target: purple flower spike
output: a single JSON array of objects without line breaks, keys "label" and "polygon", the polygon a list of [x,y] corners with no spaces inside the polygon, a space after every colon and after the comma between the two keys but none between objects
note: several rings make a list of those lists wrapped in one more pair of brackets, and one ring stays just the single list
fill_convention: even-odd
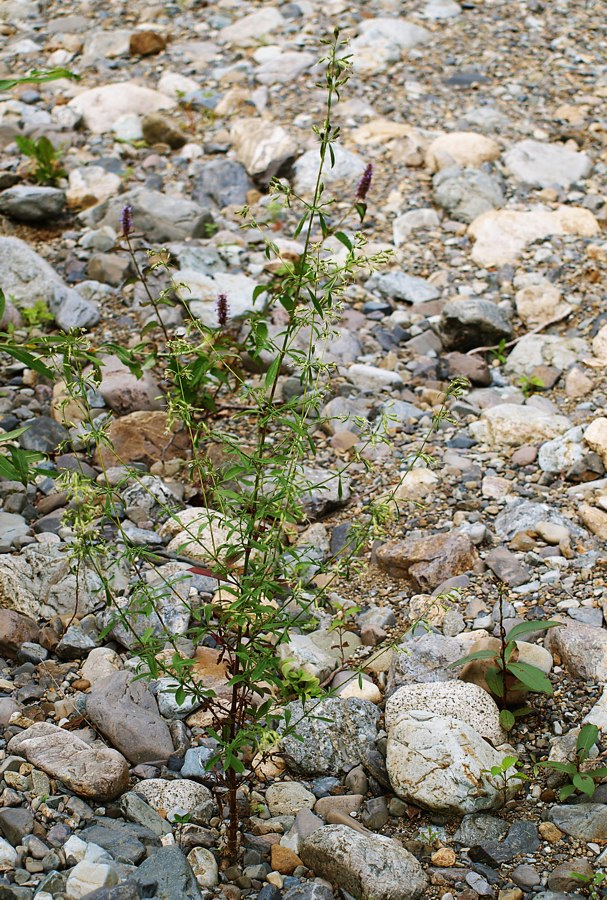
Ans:
[{"label": "purple flower spike", "polygon": [[356,195],[356,199],[360,201],[364,201],[371,185],[373,170],[373,166],[369,163],[366,167],[357,188]]},{"label": "purple flower spike", "polygon": [[123,208],[121,215],[121,223],[122,235],[127,238],[132,233],[133,229],[132,207],[127,203]]},{"label": "purple flower spike", "polygon": [[218,295],[216,307],[217,319],[219,325],[223,327],[227,323],[229,312],[227,297],[224,293]]}]

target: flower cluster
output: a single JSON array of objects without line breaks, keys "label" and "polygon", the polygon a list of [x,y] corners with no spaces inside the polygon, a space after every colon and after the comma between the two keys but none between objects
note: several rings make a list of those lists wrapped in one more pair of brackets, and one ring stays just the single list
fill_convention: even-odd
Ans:
[{"label": "flower cluster", "polygon": [[219,326],[225,326],[227,322],[229,313],[229,308],[226,294],[220,293],[217,298],[216,309],[217,319]]},{"label": "flower cluster", "polygon": [[373,166],[369,163],[366,167],[358,185],[356,193],[356,199],[359,201],[364,201],[371,185],[373,170]]}]

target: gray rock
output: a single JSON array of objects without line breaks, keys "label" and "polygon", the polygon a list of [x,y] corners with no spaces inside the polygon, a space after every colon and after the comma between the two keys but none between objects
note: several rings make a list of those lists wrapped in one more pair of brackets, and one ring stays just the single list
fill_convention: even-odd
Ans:
[{"label": "gray rock", "polygon": [[386,689],[387,698],[399,687],[404,684],[436,682],[446,682],[456,677],[457,671],[449,666],[466,653],[466,644],[461,639],[424,631],[420,634],[409,633],[393,653],[388,674]]},{"label": "gray rock", "polygon": [[[303,741],[291,735],[282,736],[281,745],[287,762],[294,770],[308,774],[336,774],[364,762],[368,753],[374,749],[380,712],[374,704],[367,700],[330,698],[319,702],[310,700],[305,710],[300,700],[290,703],[287,708],[291,716],[290,725]],[[329,721],[324,721],[316,717],[323,717]]]},{"label": "gray rock", "polygon": [[499,841],[508,833],[508,822],[485,813],[465,815],[453,837],[454,841],[464,846],[472,847],[486,840]]},{"label": "gray rock", "polygon": [[449,350],[467,351],[476,347],[496,345],[502,340],[509,340],[513,334],[512,326],[498,307],[491,301],[475,298],[447,303],[443,309],[438,328],[444,347]]},{"label": "gray rock", "polygon": [[316,796],[298,782],[276,782],[267,789],[265,797],[266,803],[272,816],[285,815],[296,815],[300,809],[313,809],[316,802]]},{"label": "gray rock", "polygon": [[0,831],[5,838],[14,846],[21,844],[24,837],[32,832],[34,820],[31,810],[24,808],[8,808],[6,809],[0,809]]},{"label": "gray rock", "polygon": [[154,809],[147,803],[136,793],[131,791],[124,794],[120,800],[120,807],[123,814],[127,820],[131,821],[143,826],[150,832],[159,837],[172,831],[170,824]]},{"label": "gray rock", "polygon": [[[336,187],[343,184],[356,185],[360,179],[366,167],[366,162],[361,156],[346,149],[341,144],[337,143],[332,146],[335,152],[335,163],[323,169],[323,182],[327,189]],[[318,168],[318,149],[313,149],[306,152],[295,161],[294,168],[294,187],[297,192],[309,196],[314,189],[316,183]]]},{"label": "gray rock", "polygon": [[494,528],[497,535],[502,541],[511,540],[518,531],[534,531],[536,525],[541,522],[548,522],[565,527],[574,537],[582,537],[586,533],[552,506],[542,503],[538,503],[521,498],[517,498],[495,517]]},{"label": "gray rock", "polygon": [[440,291],[424,279],[401,272],[375,273],[365,284],[365,288],[370,291],[379,293],[383,297],[396,300],[401,300],[412,303],[422,303],[437,299],[440,295]]},{"label": "gray rock", "polygon": [[108,852],[116,861],[134,864],[141,862],[145,856],[147,848],[155,848],[160,844],[159,835],[155,832],[140,824],[124,822],[118,819],[112,819],[108,817],[97,821],[83,830],[80,834],[81,839],[89,843],[96,844]]},{"label": "gray rock", "polygon": [[142,896],[139,886],[126,882],[112,887],[99,888],[87,895],[87,900],[139,900]]},{"label": "gray rock", "polygon": [[559,656],[565,669],[573,676],[585,682],[592,681],[603,684],[607,678],[607,631],[602,628],[577,622],[569,622],[557,628],[552,629],[546,634],[545,647],[551,653]]},{"label": "gray rock", "polygon": [[63,212],[66,202],[66,196],[64,191],[58,188],[28,185],[17,185],[0,193],[0,213],[20,222],[51,224]]},{"label": "gray rock", "polygon": [[433,190],[435,202],[441,207],[445,209],[454,220],[471,223],[476,217],[489,210],[502,207],[505,201],[499,181],[494,177],[481,170],[469,168],[450,167],[440,171],[433,177]]},{"label": "gray rock", "polygon": [[236,161],[227,159],[218,159],[205,164],[195,180],[192,195],[192,199],[203,206],[213,202],[220,208],[230,205],[242,206],[246,203],[248,191],[252,189],[254,185],[245,168]]},{"label": "gray rock", "polygon": [[81,214],[80,218],[87,224],[102,227],[108,225],[120,233],[122,211],[127,204],[131,206],[134,227],[137,232],[142,232],[147,240],[153,242],[160,242],[205,236],[205,226],[214,223],[210,212],[193,201],[144,187],[138,187],[112,198]]},{"label": "gray rock", "polygon": [[56,652],[59,658],[69,660],[81,659],[87,656],[90,651],[95,649],[96,645],[95,641],[77,625],[72,625],[66,631],[59,642],[56,648]]},{"label": "gray rock", "polygon": [[404,714],[388,732],[386,765],[391,785],[395,793],[402,799],[428,809],[456,815],[498,808],[517,791],[519,785],[511,779],[505,791],[485,774],[494,766],[500,765],[505,754],[497,751],[469,725],[450,716],[437,715],[428,710],[412,710]]},{"label": "gray rock", "polygon": [[581,841],[602,842],[607,841],[607,805],[598,803],[580,803],[571,806],[565,805],[552,807],[549,813],[549,818],[561,831]]},{"label": "gray rock", "polygon": [[333,900],[334,894],[328,885],[317,882],[306,882],[289,889],[285,894],[275,897],[269,895],[262,897],[263,890],[271,885],[264,886],[259,895],[259,900],[280,900],[280,896],[285,900]]},{"label": "gray rock", "polygon": [[26,421],[27,430],[20,437],[19,442],[24,449],[48,454],[56,452],[61,444],[69,439],[69,433],[65,427],[48,416],[40,416],[34,419]]},{"label": "gray rock", "polygon": [[11,296],[17,307],[31,306],[40,301],[45,303],[53,314],[58,325],[65,330],[74,327],[88,328],[99,322],[99,311],[96,305],[82,297],[77,291],[67,286],[48,263],[22,240],[12,237],[0,237],[0,286],[7,297]]},{"label": "gray rock", "polygon": [[540,845],[540,841],[536,825],[530,821],[518,820],[511,826],[504,840],[483,838],[469,849],[469,856],[473,861],[483,863],[497,869],[503,863],[508,862],[521,853],[530,854],[536,851]]},{"label": "gray rock", "polygon": [[173,742],[167,725],[160,717],[156,702],[144,681],[134,681],[130,671],[120,671],[95,683],[87,697],[86,714],[107,739],[134,764],[167,759],[173,751]]},{"label": "gray rock", "polygon": [[201,894],[190,865],[180,849],[176,846],[160,847],[130,876],[130,880],[141,887],[142,891],[148,891],[147,896],[152,896],[157,900],[200,900]]},{"label": "gray rock", "polygon": [[530,570],[519,561],[515,554],[505,547],[498,547],[488,552],[485,557],[485,563],[492,570],[499,580],[504,582],[510,586],[518,586],[524,584],[530,580],[532,576]]},{"label": "gray rock", "polygon": [[541,366],[548,366],[563,371],[571,367],[590,352],[587,342],[583,338],[571,337],[562,337],[555,335],[529,334],[523,336],[510,353],[504,367],[505,373],[514,377],[529,377],[534,374],[534,370]]},{"label": "gray rock", "polygon": [[311,519],[317,519],[345,505],[350,497],[350,478],[346,475],[340,475],[334,471],[312,466],[304,466],[301,472],[296,477],[296,482],[300,487],[300,501],[305,515]]},{"label": "gray rock", "polygon": [[23,516],[7,512],[0,511],[0,542],[6,546],[10,546],[14,541],[31,533],[30,528]]},{"label": "gray rock", "polygon": [[167,780],[159,778],[151,778],[137,784],[134,790],[139,795],[156,811],[162,810],[170,814],[173,810],[208,811],[213,807],[212,797],[208,788],[203,785],[185,778],[174,780]]},{"label": "gray rock", "polygon": [[361,834],[344,825],[328,826],[317,830],[303,842],[300,853],[304,863],[322,877],[340,886],[351,894],[364,900],[410,900],[421,896],[428,881],[419,863],[401,844],[387,837],[368,834]]},{"label": "gray rock", "polygon": [[206,770],[206,764],[213,756],[214,752],[211,748],[203,746],[199,746],[187,749],[184,759],[183,765],[181,769],[181,774],[183,778],[198,778],[203,779],[209,776]]},{"label": "gray rock", "polygon": [[511,173],[521,181],[535,187],[555,187],[567,188],[575,182],[588,176],[592,166],[590,158],[584,153],[574,151],[560,144],[551,144],[527,139],[513,145],[504,155],[504,160]]},{"label": "gray rock", "polygon": [[25,757],[31,764],[64,783],[68,789],[81,797],[104,801],[112,799],[123,792],[128,787],[128,765],[123,756],[114,750],[103,748],[92,748],[73,733],[46,723],[37,723],[11,739],[8,746],[9,752]]},{"label": "gray rock", "polygon": [[0,607],[16,610],[34,620],[50,619],[55,615],[73,614],[78,596],[78,611],[81,616],[92,611],[97,604],[102,584],[97,574],[82,564],[77,575],[72,572],[71,561],[63,545],[51,545],[33,544],[24,548],[18,556],[0,555]]}]

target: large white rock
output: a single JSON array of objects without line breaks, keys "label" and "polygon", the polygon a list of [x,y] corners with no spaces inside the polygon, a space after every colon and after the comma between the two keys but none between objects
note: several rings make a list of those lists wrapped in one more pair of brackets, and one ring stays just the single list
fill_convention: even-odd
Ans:
[{"label": "large white rock", "polygon": [[431,171],[439,170],[456,166],[472,167],[477,168],[483,163],[496,159],[499,155],[499,146],[496,141],[482,134],[474,132],[454,132],[441,135],[430,143],[426,153],[426,164]]},{"label": "large white rock", "polygon": [[284,19],[276,7],[264,5],[262,9],[244,16],[239,16],[234,23],[221,29],[218,37],[226,43],[237,46],[247,46],[258,43],[266,35],[274,31],[284,24]]},{"label": "large white rock", "polygon": [[68,106],[82,116],[85,124],[90,131],[100,134],[109,131],[117,119],[129,113],[146,114],[172,108],[177,104],[175,99],[159,92],[130,81],[125,81],[101,86],[84,91],[69,101]]},{"label": "large white rock", "polygon": [[571,367],[588,353],[588,346],[585,340],[580,338],[564,338],[554,335],[529,334],[522,337],[509,355],[504,367],[506,373],[512,376],[531,376],[535,368],[544,365],[553,367],[562,371]]},{"label": "large white rock", "polygon": [[517,447],[526,444],[537,444],[550,440],[567,431],[571,426],[570,420],[563,416],[554,414],[529,406],[519,406],[512,404],[502,404],[483,411],[479,420],[469,426],[470,432],[476,440],[494,447]]},{"label": "large white rock", "polygon": [[176,809],[192,811],[198,807],[205,807],[212,801],[212,795],[208,788],[190,779],[182,778],[178,780],[167,780],[158,778],[141,781],[133,788],[134,792],[141,796],[153,809],[167,813]]},{"label": "large white rock", "polygon": [[483,266],[498,266],[509,263],[515,262],[528,243],[554,235],[572,234],[589,237],[599,233],[600,226],[593,214],[588,210],[578,207],[560,207],[554,211],[538,206],[532,209],[524,211],[509,209],[491,210],[477,217],[468,228],[468,234],[475,242],[472,252],[474,261]]},{"label": "large white rock", "polygon": [[264,118],[242,118],[238,117],[231,127],[230,136],[236,159],[241,163],[250,175],[263,181],[269,181],[286,161],[297,155],[299,146],[289,133],[280,125]]},{"label": "large white rock", "polygon": [[359,34],[350,42],[350,50],[353,56],[353,66],[358,74],[369,74],[385,71],[389,64],[399,62],[404,52],[420,44],[426,43],[432,38],[431,31],[400,18],[378,17],[363,20],[359,26]]},{"label": "large white rock", "polygon": [[428,809],[450,814],[460,815],[498,808],[516,792],[516,783],[510,782],[505,792],[487,779],[486,770],[501,763],[506,754],[498,752],[471,726],[456,718],[438,715],[430,711],[413,710],[403,715],[388,735],[386,765],[393,791],[402,799]]},{"label": "large white rock", "polygon": [[409,684],[398,688],[387,701],[385,711],[385,726],[388,731],[393,728],[412,710],[430,711],[437,715],[453,717],[467,724],[495,746],[505,743],[506,737],[499,723],[499,710],[491,696],[480,686],[456,680],[444,682]]},{"label": "large white rock", "polygon": [[412,900],[421,896],[426,887],[427,881],[420,864],[400,843],[387,837],[370,833],[361,834],[345,825],[330,825],[319,828],[305,839],[299,851],[304,864],[313,869],[316,874],[341,887],[361,900]]},{"label": "large white rock", "polygon": [[[365,159],[338,144],[334,146],[335,164],[332,168],[328,161],[324,164],[322,180],[326,188],[332,188],[339,184],[349,184],[351,188],[350,195],[355,196],[358,183],[367,165]],[[316,183],[319,164],[319,154],[317,149],[306,151],[295,163],[294,168],[295,176],[294,185],[297,192],[307,194],[313,191]]]},{"label": "large white rock", "polygon": [[519,180],[533,186],[545,188],[550,187],[559,187],[566,188],[575,182],[588,176],[592,166],[590,158],[584,153],[572,150],[560,144],[552,144],[531,140],[522,140],[504,154],[504,160],[511,173]]},{"label": "large white rock", "polygon": [[79,167],[70,171],[69,176],[69,187],[66,193],[68,205],[73,208],[87,207],[100,202],[118,193],[121,183],[120,175],[107,171],[101,166],[90,165]]}]

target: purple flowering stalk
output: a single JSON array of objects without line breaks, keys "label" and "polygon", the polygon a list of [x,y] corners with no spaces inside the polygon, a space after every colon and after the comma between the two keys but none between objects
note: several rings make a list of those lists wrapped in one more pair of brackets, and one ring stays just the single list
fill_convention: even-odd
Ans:
[{"label": "purple flowering stalk", "polygon": [[121,222],[122,235],[127,239],[133,231],[133,226],[132,207],[127,203],[122,210],[120,222]]},{"label": "purple flowering stalk", "polygon": [[226,294],[221,292],[218,296],[216,306],[216,311],[218,324],[222,327],[226,325],[229,314],[229,308]]},{"label": "purple flowering stalk", "polygon": [[373,172],[373,167],[370,162],[366,167],[358,185],[356,193],[356,199],[361,202],[365,200],[371,184]]}]

